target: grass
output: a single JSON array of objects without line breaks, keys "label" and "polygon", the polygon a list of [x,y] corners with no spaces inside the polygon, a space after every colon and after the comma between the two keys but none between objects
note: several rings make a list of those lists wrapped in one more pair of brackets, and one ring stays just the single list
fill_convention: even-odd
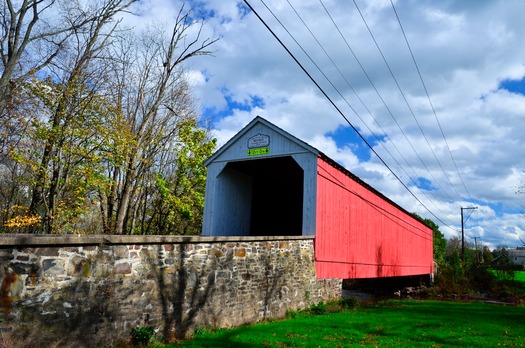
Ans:
[{"label": "grass", "polygon": [[524,283],[525,283],[525,271],[516,271],[515,274],[514,280],[517,281]]},{"label": "grass", "polygon": [[525,339],[525,328],[522,321],[525,316],[525,307],[496,306],[483,303],[463,303],[426,301],[390,300],[371,307],[361,308],[356,310],[331,314],[307,316],[298,316],[293,319],[259,324],[231,329],[223,329],[212,332],[202,330],[191,340],[181,342],[175,347],[335,347],[361,346],[366,347],[492,347],[500,346],[513,347],[522,347]]},{"label": "grass", "polygon": [[[525,271],[511,271],[511,274],[513,274],[513,276],[512,280],[522,283],[525,283]],[[507,273],[504,271],[490,270],[490,272],[496,276],[496,278],[500,277],[501,279],[501,275],[500,272],[504,274]]]},{"label": "grass", "polygon": [[492,269],[488,271],[490,272],[495,276],[498,281],[503,281],[507,280],[508,282],[509,280],[519,283],[516,285],[522,284],[520,285],[525,286],[525,271],[501,271]]}]

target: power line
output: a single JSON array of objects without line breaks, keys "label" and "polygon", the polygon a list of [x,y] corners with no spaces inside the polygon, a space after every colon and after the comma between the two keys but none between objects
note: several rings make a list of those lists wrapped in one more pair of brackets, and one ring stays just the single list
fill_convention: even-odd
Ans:
[{"label": "power line", "polygon": [[464,260],[464,254],[465,250],[464,241],[465,239],[464,234],[464,224],[465,220],[464,219],[464,215],[463,211],[466,210],[470,210],[470,214],[468,216],[466,220],[469,218],[473,211],[477,209],[477,207],[460,207],[461,211],[461,229],[462,235],[461,233],[462,239],[462,246],[461,257],[463,262]]},{"label": "power line", "polygon": [[432,233],[425,233],[425,231],[403,218],[400,217],[388,211],[370,200],[366,198],[349,188],[345,185],[341,183],[336,181],[324,174],[319,173],[320,176],[324,178],[324,179],[341,188],[347,192],[357,197],[373,208],[381,214],[401,227],[399,221],[403,222],[407,225],[419,230],[427,236],[423,236],[413,231],[408,231],[411,233],[423,239],[432,240]]},{"label": "power line", "polygon": [[[388,113],[396,125],[415,154],[431,177],[444,194],[447,196],[450,201],[454,201],[448,193],[441,185],[440,183],[433,175],[410,141],[408,137],[402,128],[397,121],[389,107],[376,86],[369,75],[345,37],[341,30],[324,4],[322,0],[319,1],[336,29],[344,42],[345,42],[346,46],[356,61],[377,95],[381,101]],[[393,142],[392,141],[393,146],[397,148]]]},{"label": "power line", "polygon": [[[302,23],[338,72],[341,77],[352,91],[363,106],[386,137],[389,138],[387,133],[380,124],[349,81],[324,47],[293,5],[287,0],[287,2]],[[345,102],[356,114],[356,115],[366,127],[371,134],[375,137],[379,145],[381,145],[391,158],[413,183],[415,187],[418,187],[418,183],[412,178],[379,138],[371,129],[365,121],[336,87],[332,85],[334,88]],[[390,142],[399,155],[411,170],[415,177],[418,177],[415,171],[393,141]],[[429,201],[441,214],[445,215],[441,210],[427,195],[426,190],[420,190]],[[437,197],[430,191],[429,192],[437,202]],[[435,179],[427,167],[427,170],[431,176]],[[333,20],[328,11],[327,13],[329,17]],[[327,76],[323,74],[327,80],[329,80]],[[359,60],[354,56],[359,63]],[[325,5],[320,1],[323,6]]]},{"label": "power line", "polygon": [[[445,189],[441,186],[440,181],[436,179],[425,163],[419,155],[399,124],[388,106],[384,100],[373,82],[339,28],[329,11],[321,0],[319,0],[325,11],[347,46],[347,47],[352,54],[359,65],[380,99],[410,146],[420,161],[434,181],[434,182],[449,199],[451,202],[453,200]],[[363,21],[367,28],[390,73],[396,84],[396,85],[420,130],[420,131],[439,166],[445,177],[459,199],[462,199],[449,177],[443,166],[434,151],[415,115],[387,60],[380,47],[362,13],[354,0],[354,4],[359,12]],[[350,87],[359,100],[370,114],[375,122],[387,137],[389,137],[370,111],[362,101],[358,94],[355,91],[349,83]],[[397,164],[399,167],[417,187],[418,186],[389,151],[383,146],[387,152]],[[391,142],[392,146],[396,149],[405,162],[411,169],[415,173],[412,167],[405,158],[399,151],[392,140]],[[443,212],[429,199],[429,200],[443,215]],[[422,193],[428,198],[425,190],[421,190]],[[457,170],[457,165],[454,160],[455,167],[459,175],[459,170]],[[366,123],[362,120],[365,125],[370,130]],[[335,64],[329,56],[329,58],[335,66]],[[346,82],[348,84],[348,80],[343,77]],[[307,26],[305,22],[300,18],[303,23]],[[340,69],[336,68],[341,75]],[[472,201],[470,194],[466,191]],[[294,10],[299,17],[300,17],[295,9]],[[289,5],[293,7],[288,0]],[[452,154],[449,149],[450,156]],[[311,30],[308,29],[312,35]],[[446,138],[444,138],[447,145]],[[431,195],[436,198],[434,194]]]},{"label": "power line", "polygon": [[455,188],[434,151],[420,124],[415,115],[415,114],[399,84],[390,66],[379,45],[368,24],[355,0],[352,0],[361,17],[378,50],[394,81],[404,101],[426,142],[435,159],[445,176],[448,182],[460,200],[461,200],[461,197]]},{"label": "power line", "polygon": [[449,153],[456,170],[464,188],[468,196],[471,201],[473,200],[467,188],[453,156],[443,130],[435,109],[430,97],[428,90],[424,81],[418,65],[403,27],[402,25],[396,9],[392,0],[390,2],[401,30],[414,64],[428,100],[433,113]]},{"label": "power line", "polygon": [[[431,211],[418,198],[395,173],[374,149],[366,139],[359,131],[349,120],[339,107],[335,103],[295,56],[275,33],[247,0],[243,0],[244,2],[273,36],[302,70],[323,95],[343,118],[362,140],[370,149],[390,172],[412,196],[433,216],[442,223],[446,225],[444,222]],[[291,34],[287,30],[269,8],[263,0],[260,0],[268,10],[287,32],[301,49],[302,48]],[[304,50],[302,51],[308,55]]]},{"label": "power line", "polygon": [[[453,201],[452,197],[449,195],[448,191],[441,186],[440,181],[436,179],[413,145],[395,117],[393,113],[369,75],[352,48],[346,39],[344,35],[335,21],[329,11],[324,4],[322,0],[319,0],[325,11],[332,22],[332,23],[345,43],[347,47],[360,67],[369,82],[390,116],[398,128],[408,144],[425,169],[429,174],[433,181],[447,197],[449,201]],[[395,144],[392,142],[393,146]],[[409,165],[406,160],[407,165]]]}]

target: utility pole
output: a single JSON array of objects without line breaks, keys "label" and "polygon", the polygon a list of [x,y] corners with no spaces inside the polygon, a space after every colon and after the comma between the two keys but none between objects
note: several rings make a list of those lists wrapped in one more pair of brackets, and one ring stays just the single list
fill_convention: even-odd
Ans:
[{"label": "utility pole", "polygon": [[483,264],[485,263],[484,260],[483,245],[481,237],[478,238],[480,238],[480,242],[481,258],[481,263]]},{"label": "utility pole", "polygon": [[[461,258],[464,263],[464,216],[463,211],[466,210],[474,210],[478,208],[476,207],[467,207],[465,208],[461,207],[461,222],[462,240],[462,247]],[[470,213],[469,216],[467,217],[467,221],[470,216]]]},{"label": "utility pole", "polygon": [[481,237],[474,237],[475,243],[475,248],[476,254],[475,252],[476,258],[476,262],[479,263],[480,263],[480,259],[481,259],[479,256],[477,243],[477,239]]}]

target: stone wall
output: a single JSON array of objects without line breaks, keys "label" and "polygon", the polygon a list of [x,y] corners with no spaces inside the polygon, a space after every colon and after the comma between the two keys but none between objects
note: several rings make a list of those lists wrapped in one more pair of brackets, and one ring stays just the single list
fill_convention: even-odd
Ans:
[{"label": "stone wall", "polygon": [[3,336],[20,343],[32,346],[75,346],[79,347],[102,346],[128,339],[131,329],[137,326],[153,326],[163,337],[178,338],[186,335],[198,326],[232,326],[283,316],[287,310],[303,308],[311,304],[341,297],[341,279],[317,280],[315,274],[314,239],[310,237],[195,237],[169,236],[51,236],[1,235],[0,240],[0,306],[0,330]]}]

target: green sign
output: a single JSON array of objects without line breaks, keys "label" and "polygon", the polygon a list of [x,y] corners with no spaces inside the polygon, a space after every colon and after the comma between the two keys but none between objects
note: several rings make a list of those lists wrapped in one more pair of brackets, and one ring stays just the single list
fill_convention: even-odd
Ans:
[{"label": "green sign", "polygon": [[248,149],[248,156],[254,156],[268,154],[270,153],[270,148],[268,147],[262,147],[264,148]]}]

